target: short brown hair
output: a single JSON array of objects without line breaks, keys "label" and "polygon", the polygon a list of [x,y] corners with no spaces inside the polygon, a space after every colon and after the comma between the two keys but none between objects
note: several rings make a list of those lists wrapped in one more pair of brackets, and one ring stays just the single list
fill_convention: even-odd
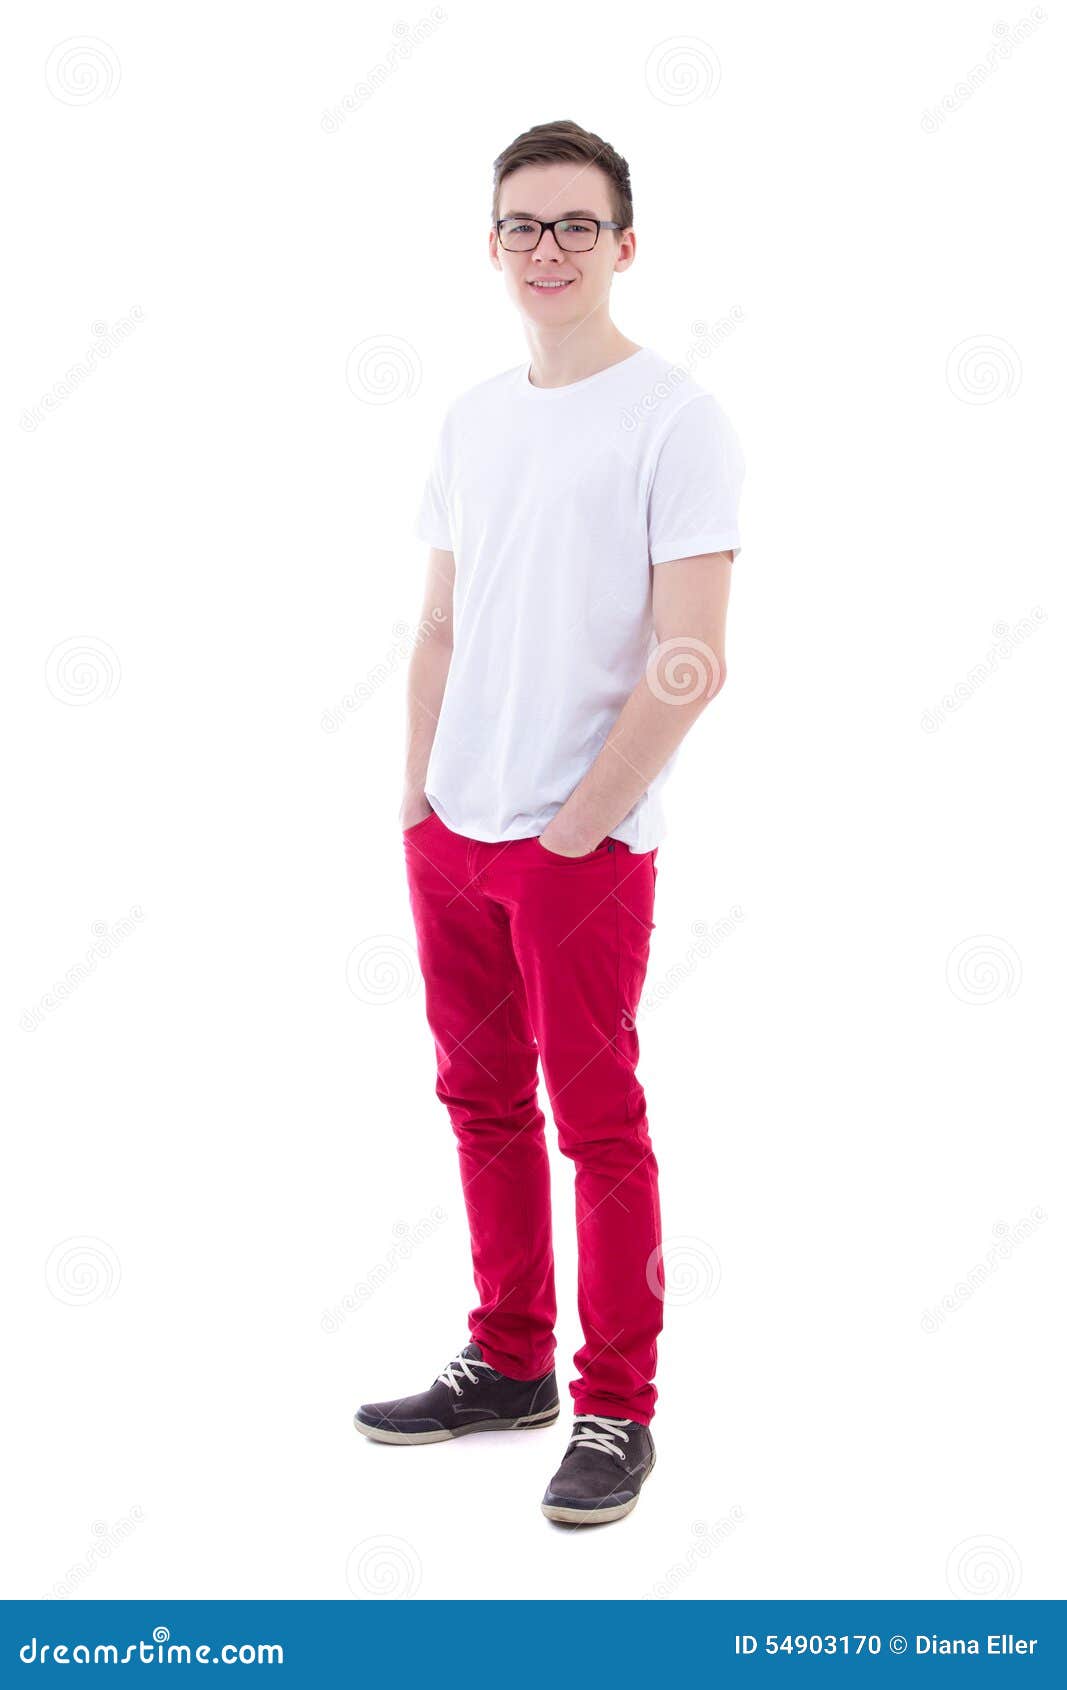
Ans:
[{"label": "short brown hair", "polygon": [[621,224],[615,238],[633,223],[633,205],[628,162],[608,143],[571,120],[558,120],[536,126],[517,136],[494,162],[492,216],[494,227],[499,216],[500,192],[504,177],[524,166],[570,161],[596,164],[609,179],[613,220]]}]

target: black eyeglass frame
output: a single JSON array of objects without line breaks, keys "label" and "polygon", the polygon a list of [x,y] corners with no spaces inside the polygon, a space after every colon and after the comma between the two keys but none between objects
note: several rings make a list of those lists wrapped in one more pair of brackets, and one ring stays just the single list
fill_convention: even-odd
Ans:
[{"label": "black eyeglass frame", "polygon": [[[495,226],[498,237],[504,250],[520,252],[535,251],[539,246],[546,229],[551,229],[554,241],[561,251],[590,251],[594,249],[602,229],[620,229],[624,226],[615,221],[594,219],[589,217],[577,218],[572,214],[549,222],[544,221],[531,216],[517,219],[513,216],[497,218]],[[561,224],[578,221],[595,225],[596,233],[593,244],[587,248],[566,248],[560,243],[556,234],[557,227]],[[519,248],[507,247],[503,240],[501,231],[504,222],[518,221],[539,227],[537,238],[531,246]]]}]

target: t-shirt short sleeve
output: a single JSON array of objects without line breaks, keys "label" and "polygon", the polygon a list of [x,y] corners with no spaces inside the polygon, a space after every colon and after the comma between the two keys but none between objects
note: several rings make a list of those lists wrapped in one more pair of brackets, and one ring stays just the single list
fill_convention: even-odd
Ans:
[{"label": "t-shirt short sleeve", "polygon": [[740,552],[739,505],[745,465],[740,443],[727,417],[711,394],[702,394],[686,401],[668,424],[654,463],[648,499],[649,560],[652,565],[684,557],[728,550]]},{"label": "t-shirt short sleeve", "polygon": [[445,477],[446,442],[448,423],[447,416],[440,429],[429,473],[423,487],[414,532],[416,538],[437,549],[454,550],[449,519]]}]

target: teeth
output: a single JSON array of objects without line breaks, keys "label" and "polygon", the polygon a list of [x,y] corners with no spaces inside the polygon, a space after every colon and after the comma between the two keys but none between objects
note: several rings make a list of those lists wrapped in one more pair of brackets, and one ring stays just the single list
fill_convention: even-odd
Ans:
[{"label": "teeth", "polygon": [[569,285],[569,281],[562,281],[560,282],[535,282],[529,285],[541,290],[557,290]]}]

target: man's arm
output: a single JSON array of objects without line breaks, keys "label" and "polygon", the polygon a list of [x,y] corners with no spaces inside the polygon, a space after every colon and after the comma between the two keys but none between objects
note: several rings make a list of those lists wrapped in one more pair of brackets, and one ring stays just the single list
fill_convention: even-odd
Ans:
[{"label": "man's arm", "polygon": [[407,736],[404,785],[400,816],[400,828],[406,828],[428,815],[431,809],[424,792],[427,769],[452,656],[453,644],[453,597],[456,561],[452,552],[431,547],[416,645],[408,667],[407,714]]},{"label": "man's arm", "polygon": [[658,646],[645,673],[632,692],[591,767],[540,836],[544,846],[564,856],[579,856],[591,850],[625,817],[725,682],[725,629],[733,556],[732,550],[664,562],[653,566],[652,615]]}]

